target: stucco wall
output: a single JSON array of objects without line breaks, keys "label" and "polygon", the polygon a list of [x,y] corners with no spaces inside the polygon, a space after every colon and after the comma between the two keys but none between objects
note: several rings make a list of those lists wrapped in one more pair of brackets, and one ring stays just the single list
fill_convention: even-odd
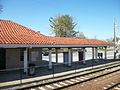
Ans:
[{"label": "stucco wall", "polygon": [[20,67],[20,49],[6,49],[6,68],[16,68]]},{"label": "stucco wall", "polygon": [[[39,66],[41,64],[42,56],[42,48],[34,48],[30,49],[29,55],[30,53],[29,59],[29,63],[33,63],[37,66]],[[34,58],[36,59],[36,61],[32,61],[32,54],[31,56],[32,52],[38,52],[38,57]]]},{"label": "stucco wall", "polygon": [[[6,49],[6,69],[11,68],[16,68],[23,67],[23,65],[24,61],[20,61],[20,49]],[[33,48],[29,50],[29,58],[28,62],[31,63],[33,63],[38,66],[41,64],[42,56],[42,48]],[[38,58],[37,56],[36,61],[32,61],[31,58],[31,52],[38,52]]]}]

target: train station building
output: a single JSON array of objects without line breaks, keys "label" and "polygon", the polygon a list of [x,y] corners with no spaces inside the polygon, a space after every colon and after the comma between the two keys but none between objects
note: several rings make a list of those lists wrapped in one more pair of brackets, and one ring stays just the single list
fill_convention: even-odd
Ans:
[{"label": "train station building", "polygon": [[42,58],[42,48],[48,48],[49,50],[49,69],[52,69],[52,49],[54,48],[56,52],[56,62],[58,62],[58,50],[61,48],[68,48],[68,54],[67,56],[68,60],[66,61],[69,67],[70,66],[72,65],[72,48],[81,48],[83,53],[82,57],[84,64],[85,62],[85,48],[92,48],[92,59],[98,60],[97,59],[98,53],[97,48],[100,47],[104,48],[105,56],[104,54],[105,58],[103,59],[107,59],[107,48],[108,46],[112,46],[114,44],[105,41],[93,39],[86,39],[76,38],[58,37],[46,36],[33,30],[19,24],[15,22],[8,20],[0,20],[0,69],[18,68],[23,67],[24,67],[24,72],[28,72],[26,68],[28,68],[29,63],[33,63],[37,66],[39,66],[39,62],[41,62]]}]

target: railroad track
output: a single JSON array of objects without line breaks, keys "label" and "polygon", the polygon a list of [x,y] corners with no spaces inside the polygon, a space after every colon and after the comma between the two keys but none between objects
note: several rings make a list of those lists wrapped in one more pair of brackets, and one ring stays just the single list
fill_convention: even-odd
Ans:
[{"label": "railroad track", "polygon": [[119,85],[117,85],[110,89],[113,90],[120,90],[120,82]]},{"label": "railroad track", "polygon": [[73,85],[79,84],[87,81],[101,77],[115,72],[120,71],[120,63],[117,63],[112,65],[108,65],[105,67],[98,68],[88,71],[84,72],[86,73],[80,74],[76,74],[71,77],[69,77],[61,79],[55,81],[42,84],[35,85],[33,86],[20,88],[19,90],[27,89],[28,90],[54,90],[63,89]]},{"label": "railroad track", "polygon": [[104,86],[105,89],[103,90],[120,90],[120,82],[116,82],[118,83],[112,83],[105,87]]}]

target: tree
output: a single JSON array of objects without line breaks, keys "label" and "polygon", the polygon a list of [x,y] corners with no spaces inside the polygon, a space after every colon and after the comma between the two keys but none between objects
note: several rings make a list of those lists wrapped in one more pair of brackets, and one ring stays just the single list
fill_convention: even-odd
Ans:
[{"label": "tree", "polygon": [[[111,38],[105,40],[109,42],[114,42],[114,38],[111,37]],[[117,43],[120,39],[119,37],[116,37],[116,41]]]},{"label": "tree", "polygon": [[55,36],[62,37],[75,37],[77,32],[75,31],[74,30],[74,29],[77,24],[73,22],[73,18],[71,16],[67,15],[60,15],[62,16],[53,17],[55,18],[52,17],[49,19],[50,23],[50,27],[52,31],[55,35]]},{"label": "tree", "polygon": [[86,38],[83,32],[78,32],[76,35],[77,38]]},{"label": "tree", "polygon": [[111,38],[106,39],[106,41],[111,42],[113,42],[112,36]]},{"label": "tree", "polygon": [[[119,37],[116,37],[116,42],[118,42],[120,39]],[[113,38],[112,37],[112,41],[113,43],[115,39]]]}]

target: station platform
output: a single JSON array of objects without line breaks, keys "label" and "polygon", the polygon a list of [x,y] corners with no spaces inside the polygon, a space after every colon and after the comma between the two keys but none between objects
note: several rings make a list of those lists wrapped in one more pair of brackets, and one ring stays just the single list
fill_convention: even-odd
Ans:
[{"label": "station platform", "polygon": [[23,70],[16,69],[12,70],[4,71],[0,72],[0,88],[3,87],[10,86],[14,86],[22,84],[31,83],[32,81],[32,83],[37,81],[48,80],[46,79],[52,80],[56,78],[61,76],[68,75],[75,73],[81,72],[86,70],[89,69],[94,69],[94,68],[102,66],[112,64],[110,63],[115,63],[120,62],[120,60],[119,59],[115,60],[111,59],[103,60],[105,59],[102,59],[98,60],[86,60],[86,62],[84,65],[83,62],[72,62],[72,66],[70,67],[62,63],[56,64],[58,63],[53,63],[53,67],[50,71],[50,69],[48,69],[48,62],[43,60],[42,64],[40,66],[36,66],[35,69],[35,75],[31,76],[28,75],[23,73]]}]

